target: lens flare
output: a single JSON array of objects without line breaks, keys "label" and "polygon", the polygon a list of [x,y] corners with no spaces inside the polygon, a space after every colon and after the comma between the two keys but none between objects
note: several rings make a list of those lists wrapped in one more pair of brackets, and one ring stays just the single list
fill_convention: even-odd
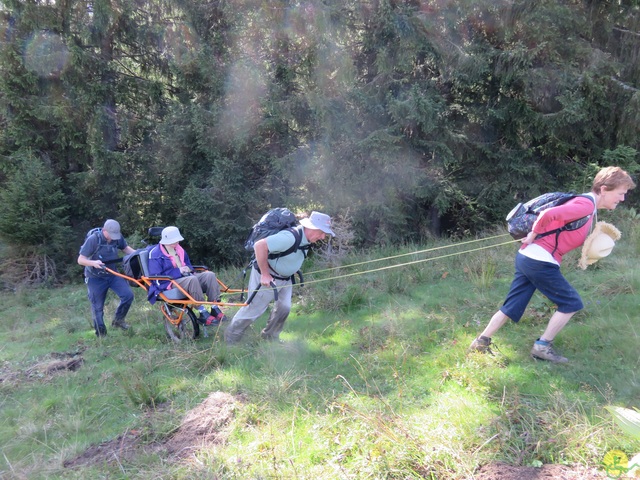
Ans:
[{"label": "lens flare", "polygon": [[35,33],[25,44],[23,61],[26,68],[34,72],[40,76],[48,78],[57,77],[63,72],[67,65],[69,60],[69,52],[67,47],[59,35],[52,33],[43,31]]}]

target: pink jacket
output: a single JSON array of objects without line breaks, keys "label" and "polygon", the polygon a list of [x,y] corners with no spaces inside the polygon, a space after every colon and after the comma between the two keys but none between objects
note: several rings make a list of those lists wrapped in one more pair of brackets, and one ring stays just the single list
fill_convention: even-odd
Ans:
[{"label": "pink jacket", "polygon": [[582,246],[590,231],[594,218],[594,213],[595,209],[594,202],[588,198],[582,197],[577,197],[564,204],[556,207],[551,208],[542,212],[532,227],[533,232],[540,234],[563,227],[566,224],[584,217],[591,214],[591,217],[584,226],[576,230],[570,231],[563,231],[558,236],[554,233],[548,235],[534,241],[533,243],[539,245],[553,255],[554,259],[560,264],[564,255],[570,251]]}]

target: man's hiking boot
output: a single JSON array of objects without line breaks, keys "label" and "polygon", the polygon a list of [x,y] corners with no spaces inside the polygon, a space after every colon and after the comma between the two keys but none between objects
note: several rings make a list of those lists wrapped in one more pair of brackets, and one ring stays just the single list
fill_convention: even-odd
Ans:
[{"label": "man's hiking boot", "polygon": [[535,342],[531,351],[531,356],[535,359],[546,360],[555,363],[567,363],[568,359],[556,353],[553,348],[551,342],[545,345],[537,341]]},{"label": "man's hiking boot", "polygon": [[469,348],[469,351],[474,351],[482,353],[486,353],[493,354],[493,353],[490,347],[491,343],[491,338],[483,336],[479,336],[472,342]]},{"label": "man's hiking boot", "polygon": [[130,328],[130,326],[123,320],[125,319],[114,319],[112,322],[112,326],[115,327],[122,328],[120,329],[126,330]]}]

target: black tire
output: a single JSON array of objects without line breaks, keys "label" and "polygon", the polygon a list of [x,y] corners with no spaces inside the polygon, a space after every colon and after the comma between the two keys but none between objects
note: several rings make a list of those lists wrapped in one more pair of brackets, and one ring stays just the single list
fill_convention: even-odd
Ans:
[{"label": "black tire", "polygon": [[[200,333],[200,329],[196,314],[188,306],[180,324],[176,325],[172,323],[163,315],[165,329],[168,337],[173,341],[177,343],[186,340],[192,340],[197,338]],[[165,304],[163,306],[164,312],[168,314],[173,318],[177,318],[181,308]]]}]

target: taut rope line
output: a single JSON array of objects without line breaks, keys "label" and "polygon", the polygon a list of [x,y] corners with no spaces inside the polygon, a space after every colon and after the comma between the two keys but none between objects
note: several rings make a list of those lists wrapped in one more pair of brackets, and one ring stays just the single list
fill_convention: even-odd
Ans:
[{"label": "taut rope line", "polygon": [[[455,244],[437,247],[391,256],[378,259],[364,261],[351,264],[314,271],[305,273],[305,275],[312,275],[325,272],[339,269],[350,268],[356,266],[378,262],[393,259],[399,258],[404,256],[415,255],[450,248],[466,245],[478,242],[482,242],[507,236],[508,234],[502,234],[495,236],[472,240]],[[465,253],[464,251],[459,253]]]},{"label": "taut rope line", "polygon": [[[305,280],[304,285],[316,283],[372,273],[387,270],[394,268],[407,266],[429,261],[437,260],[463,254],[515,243],[516,240],[509,241],[476,248],[459,252],[452,253],[430,258],[422,259],[368,270],[340,275],[314,280]],[[438,250],[444,248],[450,248],[450,245],[445,247],[438,247],[431,249],[389,257],[382,259],[374,260],[376,261],[399,257],[414,254]],[[309,274],[333,270],[340,268],[345,268],[372,262],[361,262],[343,267],[337,267],[329,269],[312,272]],[[475,240],[455,245],[455,246],[502,237],[506,235],[498,235],[500,236],[486,238],[481,240]],[[272,288],[261,286],[260,288],[266,290],[275,290]],[[302,285],[297,283],[290,287]],[[248,295],[254,291],[249,291]]]},{"label": "taut rope line", "polygon": [[446,258],[461,254],[473,252],[504,245],[513,244],[515,240],[512,240],[507,242],[485,246],[461,252],[457,252],[430,258],[422,259],[404,263],[391,265],[374,269],[357,272],[309,281],[305,281],[305,285],[315,283],[349,277],[359,275],[382,271],[394,268],[407,266],[419,263]]}]

